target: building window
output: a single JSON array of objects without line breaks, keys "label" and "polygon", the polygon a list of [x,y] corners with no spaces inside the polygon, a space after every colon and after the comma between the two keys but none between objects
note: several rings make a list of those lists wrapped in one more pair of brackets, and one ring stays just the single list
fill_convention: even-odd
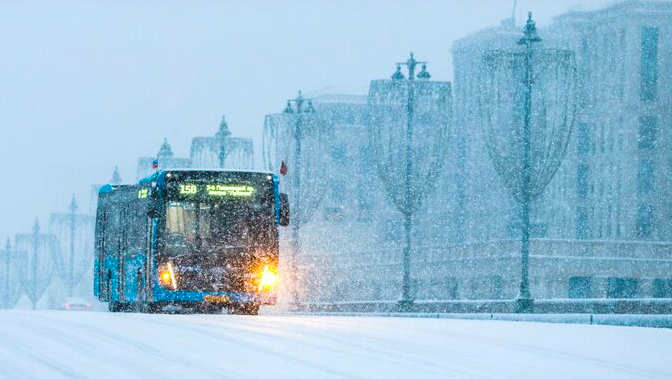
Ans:
[{"label": "building window", "polygon": [[640,78],[641,82],[640,87],[640,92],[641,100],[646,101],[651,101],[656,99],[657,92],[658,66],[658,41],[659,37],[658,28],[652,27],[646,27],[642,29],[641,40],[641,57]]},{"label": "building window", "polygon": [[607,279],[607,298],[632,298],[636,297],[637,291],[638,283],[637,279],[631,278],[612,278]]},{"label": "building window", "polygon": [[589,153],[590,147],[590,133],[589,124],[585,123],[578,123],[578,154],[585,154]]},{"label": "building window", "polygon": [[654,182],[654,162],[650,159],[641,159],[638,165],[638,180],[637,184],[638,194],[642,196],[650,194],[653,192]]},{"label": "building window", "polygon": [[446,291],[447,291],[446,295],[447,299],[458,299],[458,283],[457,279],[453,277],[449,277],[446,281],[445,286]]},{"label": "building window", "polygon": [[590,57],[588,56],[589,50],[589,43],[588,38],[584,36],[581,41],[581,53],[580,55],[581,63],[579,66],[579,76],[581,80],[581,83],[586,83],[586,84],[579,86],[578,91],[579,108],[583,109],[587,108],[589,101],[589,96],[588,91],[590,86],[587,83],[591,83],[590,82]]},{"label": "building window", "polygon": [[336,165],[342,166],[346,161],[346,150],[344,146],[339,145],[332,148],[331,154],[332,160]]},{"label": "building window", "polygon": [[672,279],[654,279],[653,284],[653,298],[668,298],[672,297]]},{"label": "building window", "polygon": [[568,297],[574,299],[582,299],[591,297],[591,281],[592,281],[590,277],[569,277],[569,284]]},{"label": "building window", "polygon": [[357,193],[357,201],[359,214],[358,221],[370,221],[373,208],[373,201],[370,195],[370,193],[363,184],[360,184]]},{"label": "building window", "polygon": [[626,59],[625,60],[626,51],[626,31],[624,28],[620,30],[620,48],[619,46],[620,55],[619,59],[620,63],[620,76],[618,82],[618,89],[617,91],[620,99],[622,99],[624,95],[625,71],[625,65]]},{"label": "building window", "polygon": [[599,140],[600,146],[600,151],[601,153],[605,153],[605,140],[606,142],[605,133],[606,133],[604,124],[601,124],[600,129],[600,142]]},{"label": "building window", "polygon": [[501,276],[495,275],[490,278],[491,298],[494,299],[502,299],[503,297],[503,289],[504,285],[503,280]]},{"label": "building window", "polygon": [[639,118],[638,143],[638,150],[650,150],[654,148],[655,144],[656,137],[657,119],[655,116],[644,116]]},{"label": "building window", "polygon": [[576,229],[575,234],[577,239],[588,239],[588,213],[586,207],[577,207],[576,224]]},{"label": "building window", "polygon": [[397,241],[401,239],[401,228],[399,222],[395,220],[387,220],[385,224],[385,236],[386,240],[391,241]]},{"label": "building window", "polygon": [[577,192],[577,196],[582,199],[587,197],[588,191],[588,173],[589,165],[582,163],[577,165],[577,175],[576,180]]},{"label": "building window", "polygon": [[654,210],[653,206],[649,205],[640,205],[638,208],[637,222],[636,227],[636,234],[638,238],[648,238],[652,236],[654,227],[653,222],[654,214]]}]

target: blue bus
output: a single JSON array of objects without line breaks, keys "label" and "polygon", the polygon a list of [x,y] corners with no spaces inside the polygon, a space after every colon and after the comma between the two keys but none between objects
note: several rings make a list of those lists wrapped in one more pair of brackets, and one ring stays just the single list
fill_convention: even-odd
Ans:
[{"label": "blue bus", "polygon": [[275,304],[277,297],[277,272],[279,256],[279,226],[289,225],[289,207],[286,194],[279,193],[277,176],[266,172],[176,169],[161,170],[133,185],[105,185],[99,190],[95,232],[94,293],[102,302],[108,302],[110,312],[135,311],[156,313],[172,309],[187,309],[194,312],[221,313],[223,309],[235,314],[257,314],[260,306]]}]

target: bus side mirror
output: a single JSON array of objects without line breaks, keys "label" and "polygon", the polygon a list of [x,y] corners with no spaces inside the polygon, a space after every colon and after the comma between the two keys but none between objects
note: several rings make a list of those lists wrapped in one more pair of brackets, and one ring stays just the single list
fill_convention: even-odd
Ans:
[{"label": "bus side mirror", "polygon": [[158,200],[158,194],[154,186],[150,190],[148,195],[150,199],[147,210],[147,217],[150,218],[157,218],[159,214],[159,206],[160,202]]},{"label": "bus side mirror", "polygon": [[290,222],[290,211],[288,195],[285,193],[280,193],[280,225],[284,227],[284,226],[288,226]]},{"label": "bus side mirror", "polygon": [[158,216],[158,203],[153,201],[149,204],[147,211],[147,217],[150,218],[157,218]]}]

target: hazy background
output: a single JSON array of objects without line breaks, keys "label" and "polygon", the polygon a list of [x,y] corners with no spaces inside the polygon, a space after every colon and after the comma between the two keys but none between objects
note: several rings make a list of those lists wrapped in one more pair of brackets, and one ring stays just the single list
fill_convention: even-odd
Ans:
[{"label": "hazy background", "polygon": [[[72,194],[76,194],[82,211],[88,211],[90,184],[106,182],[117,164],[125,181],[134,181],[138,156],[155,156],[164,137],[168,138],[177,157],[187,157],[192,136],[214,134],[224,113],[234,136],[254,137],[257,168],[261,168],[260,149],[264,114],[282,111],[287,98],[294,96],[299,88],[306,93],[333,92],[365,93],[371,79],[389,77],[395,70],[394,62],[405,60],[412,49],[418,59],[429,61],[428,69],[434,79],[452,80],[451,43],[471,32],[497,24],[512,13],[513,0],[453,1],[140,1],[29,1],[3,2],[0,7],[0,171],[3,179],[0,183],[0,238],[29,230],[36,216],[46,229],[49,213],[66,210]],[[580,4],[592,6],[609,2],[605,0],[519,0],[516,23],[522,24],[524,14],[531,9],[540,27],[548,24],[553,16]]]}]

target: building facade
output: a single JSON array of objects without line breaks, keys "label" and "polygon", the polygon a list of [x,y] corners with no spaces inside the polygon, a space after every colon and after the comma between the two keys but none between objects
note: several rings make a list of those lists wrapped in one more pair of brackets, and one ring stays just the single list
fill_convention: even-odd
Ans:
[{"label": "building facade", "polygon": [[[671,37],[672,3],[664,1],[624,1],[602,9],[570,12],[557,17],[549,27],[539,32],[546,46],[567,48],[575,52],[577,67],[577,111],[574,129],[563,163],[541,198],[534,203],[531,260],[532,293],[537,297],[670,297],[672,259],[670,178],[672,165],[670,130],[672,110],[672,72],[668,64],[672,58]],[[449,164],[457,174],[460,187],[456,197],[462,231],[458,239],[470,244],[488,242],[515,255],[516,249],[505,248],[519,236],[517,225],[517,205],[506,191],[488,158],[480,122],[478,95],[482,54],[487,50],[514,46],[521,33],[509,19],[499,27],[479,32],[458,41],[453,45],[456,118],[458,126],[457,159]],[[515,293],[517,280],[503,285],[508,298]],[[515,258],[506,267],[518,267]],[[507,259],[496,254],[495,261]]]},{"label": "building facade", "polygon": [[176,158],[167,140],[163,142],[156,157],[142,157],[138,159],[136,177],[137,181],[154,173],[153,162],[158,159],[158,169],[185,168],[218,168],[248,170],[254,169],[254,156],[253,139],[247,138],[231,137],[226,121],[223,116],[218,132],[212,137],[196,136],[192,140],[189,158]]},{"label": "building facade", "polygon": [[[310,220],[301,227],[301,251],[298,257],[293,255],[292,234],[288,227],[282,230],[284,260],[295,260],[296,264],[292,269],[296,272],[301,301],[333,301],[353,299],[393,299],[398,297],[402,276],[400,264],[403,241],[403,217],[390,200],[385,185],[404,185],[401,181],[383,183],[376,165],[376,158],[368,128],[374,110],[386,115],[393,111],[398,115],[406,115],[406,96],[396,80],[380,80],[372,82],[368,96],[325,94],[311,99],[311,104],[318,127],[327,129],[328,143],[317,149],[307,138],[302,145],[302,159],[320,165],[314,175],[324,175],[323,188],[318,192],[322,199],[312,213]],[[278,172],[282,160],[288,165],[288,178],[281,180],[282,190],[292,194],[292,171],[295,167],[293,139],[297,121],[307,123],[307,118],[298,120],[296,114],[284,112],[267,116],[264,128],[264,161],[267,169]],[[445,170],[438,170],[437,178],[431,178],[435,188],[426,190],[429,194],[417,213],[413,233],[414,246],[443,240],[448,231],[445,224],[434,222],[450,211],[444,200],[449,181]],[[414,124],[421,133],[439,122],[449,122],[452,98],[450,84],[446,82],[425,81],[417,84],[415,102],[416,118]],[[362,262],[359,258],[375,256],[381,253],[388,264],[378,259]],[[417,140],[433,138],[430,133],[417,134]],[[406,122],[403,116],[394,122]],[[427,162],[420,157],[417,162]]]},{"label": "building facade", "polygon": [[239,169],[250,170],[254,169],[254,157],[253,140],[249,138],[232,137],[228,129],[228,125],[223,117],[218,131],[215,136],[209,137],[194,137],[191,144],[190,155],[191,167],[196,168],[216,168]]},{"label": "building facade", "polygon": [[155,172],[156,168],[154,168],[156,162],[159,169],[186,168],[191,167],[191,160],[187,158],[176,158],[168,141],[165,139],[158,152],[156,157],[142,157],[138,159],[138,162],[136,174],[136,181],[151,175]]},{"label": "building facade", "polygon": [[[575,53],[577,68],[577,114],[564,161],[543,194],[533,202],[530,277],[532,295],[536,298],[639,298],[672,297],[672,68],[672,1],[623,1],[598,10],[568,12],[555,18],[550,26],[539,31],[545,46],[569,49]],[[414,299],[423,300],[479,299],[512,299],[517,295],[520,279],[520,231],[519,208],[494,169],[485,142],[478,99],[483,67],[482,58],[486,50],[511,48],[522,36],[522,27],[507,19],[500,26],[475,33],[453,43],[454,70],[453,125],[443,167],[435,189],[417,217],[411,261]],[[366,134],[371,109],[360,100],[352,104],[342,99],[332,105],[315,103],[318,112],[337,105],[348,112],[331,116],[334,121],[334,146],[325,152],[331,157],[325,168],[330,178],[325,200],[304,233],[304,247],[300,261],[302,300],[307,301],[394,301],[401,295],[402,230],[399,213],[391,206],[376,172]],[[359,186],[370,189],[363,202]]]}]

